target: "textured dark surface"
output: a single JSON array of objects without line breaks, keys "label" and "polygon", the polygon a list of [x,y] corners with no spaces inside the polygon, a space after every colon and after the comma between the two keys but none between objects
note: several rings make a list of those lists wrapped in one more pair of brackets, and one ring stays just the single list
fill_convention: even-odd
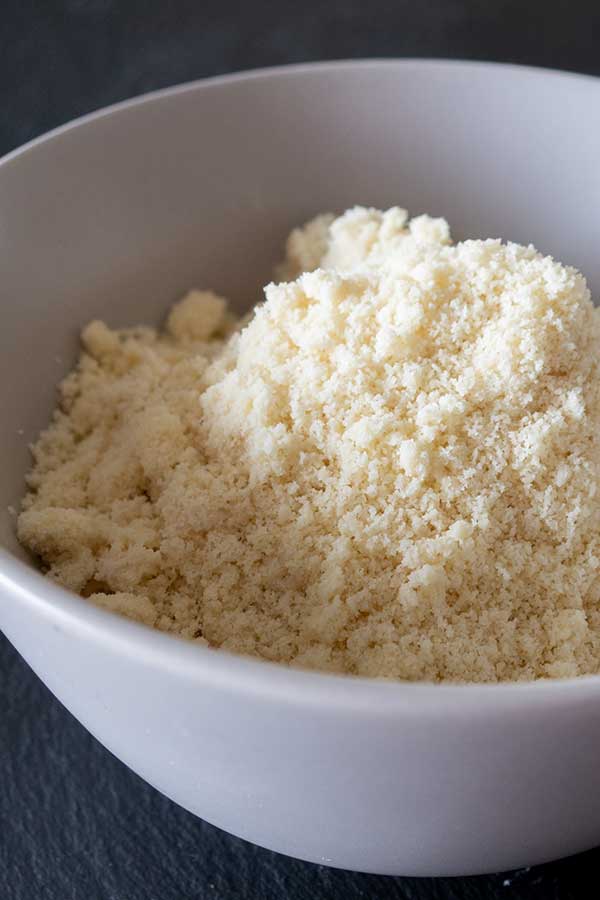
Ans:
[{"label": "textured dark surface", "polygon": [[[0,154],[56,125],[114,101],[177,82],[233,70],[314,59],[375,56],[442,56],[502,60],[600,73],[600,4],[471,0],[327,0],[323,3],[259,0],[253,2],[154,0],[45,0],[5,0],[0,6]],[[341,872],[284,858],[231,837],[182,811],[142,782],[93,740],[44,688],[8,644],[0,636],[0,900],[197,900],[213,898],[320,900],[366,898],[452,900],[482,898],[565,900],[598,896],[595,880],[600,850],[534,869],[470,879],[395,879]]]}]

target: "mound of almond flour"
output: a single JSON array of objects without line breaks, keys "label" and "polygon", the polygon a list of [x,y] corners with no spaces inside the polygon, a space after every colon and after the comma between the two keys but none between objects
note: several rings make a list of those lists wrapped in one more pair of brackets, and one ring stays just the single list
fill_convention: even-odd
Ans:
[{"label": "mound of almond flour", "polygon": [[447,223],[424,216],[408,222],[405,211],[354,209],[337,218],[322,215],[289,237],[286,258],[246,327],[236,327],[221,297],[195,290],[172,309],[164,333],[146,327],[117,332],[96,321],[84,329],[81,362],[61,387],[61,406],[33,449],[35,462],[18,524],[20,540],[41,557],[50,577],[105,607],[170,632],[233,651],[310,668],[402,679],[489,681],[571,676],[600,670],[600,383],[600,320],[581,275],[528,247],[491,240],[451,244]]}]

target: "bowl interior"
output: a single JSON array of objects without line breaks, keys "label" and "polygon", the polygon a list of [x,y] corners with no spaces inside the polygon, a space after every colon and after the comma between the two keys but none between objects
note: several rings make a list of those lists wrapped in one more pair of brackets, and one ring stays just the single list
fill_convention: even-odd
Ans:
[{"label": "bowl interior", "polygon": [[79,328],[97,316],[114,325],[158,323],[171,303],[192,286],[214,288],[229,297],[240,312],[259,299],[290,228],[318,212],[360,204],[377,206],[404,205],[414,214],[426,211],[449,218],[455,237],[498,237],[533,244],[584,271],[593,292],[600,293],[599,208],[600,80],[508,66],[417,61],[312,65],[224,78],[166,91],[85,119],[11,155],[0,164],[0,260],[1,280],[0,368],[3,450],[0,471],[0,545],[25,559],[15,539],[13,507],[17,509],[30,460],[28,444],[48,421],[57,383],[75,361]]}]

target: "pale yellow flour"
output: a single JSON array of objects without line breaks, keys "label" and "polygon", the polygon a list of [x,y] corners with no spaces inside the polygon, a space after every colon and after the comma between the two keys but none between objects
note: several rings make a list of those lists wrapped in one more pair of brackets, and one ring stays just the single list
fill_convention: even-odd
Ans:
[{"label": "pale yellow flour", "polygon": [[490,240],[452,244],[445,221],[356,208],[339,218],[323,215],[291,235],[278,277],[244,329],[235,331],[223,300],[210,292],[193,292],[171,311],[164,334],[145,327],[117,332],[96,321],[84,329],[82,361],[62,385],[61,408],[34,448],[35,463],[18,525],[21,541],[40,556],[51,577],[95,602],[169,632],[280,662],[334,671],[406,679],[485,681],[569,676],[600,671],[600,321],[582,276],[527,247]]}]

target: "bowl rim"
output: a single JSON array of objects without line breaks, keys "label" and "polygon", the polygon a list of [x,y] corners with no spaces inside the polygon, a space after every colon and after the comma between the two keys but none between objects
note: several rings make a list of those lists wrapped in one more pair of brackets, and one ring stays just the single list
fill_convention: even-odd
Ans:
[{"label": "bowl rim", "polygon": [[[378,715],[405,712],[428,714],[452,713],[472,717],[473,713],[488,714],[510,709],[524,711],[535,707],[564,704],[597,698],[600,693],[600,674],[570,678],[491,683],[440,683],[385,680],[296,668],[252,657],[203,646],[139,623],[101,608],[46,578],[7,550],[0,547],[0,589],[28,607],[53,628],[77,638],[90,640],[131,656],[153,667],[160,666],[197,681],[230,692],[258,695],[265,699]],[[600,77],[571,71],[487,61],[416,57],[397,59],[384,57],[310,62],[245,70],[191,81],[156,90],[103,107],[61,125],[8,152],[0,160],[0,170],[33,151],[97,120],[184,94],[255,81],[358,69],[381,69],[465,71],[532,78],[566,80],[600,89]]]}]

